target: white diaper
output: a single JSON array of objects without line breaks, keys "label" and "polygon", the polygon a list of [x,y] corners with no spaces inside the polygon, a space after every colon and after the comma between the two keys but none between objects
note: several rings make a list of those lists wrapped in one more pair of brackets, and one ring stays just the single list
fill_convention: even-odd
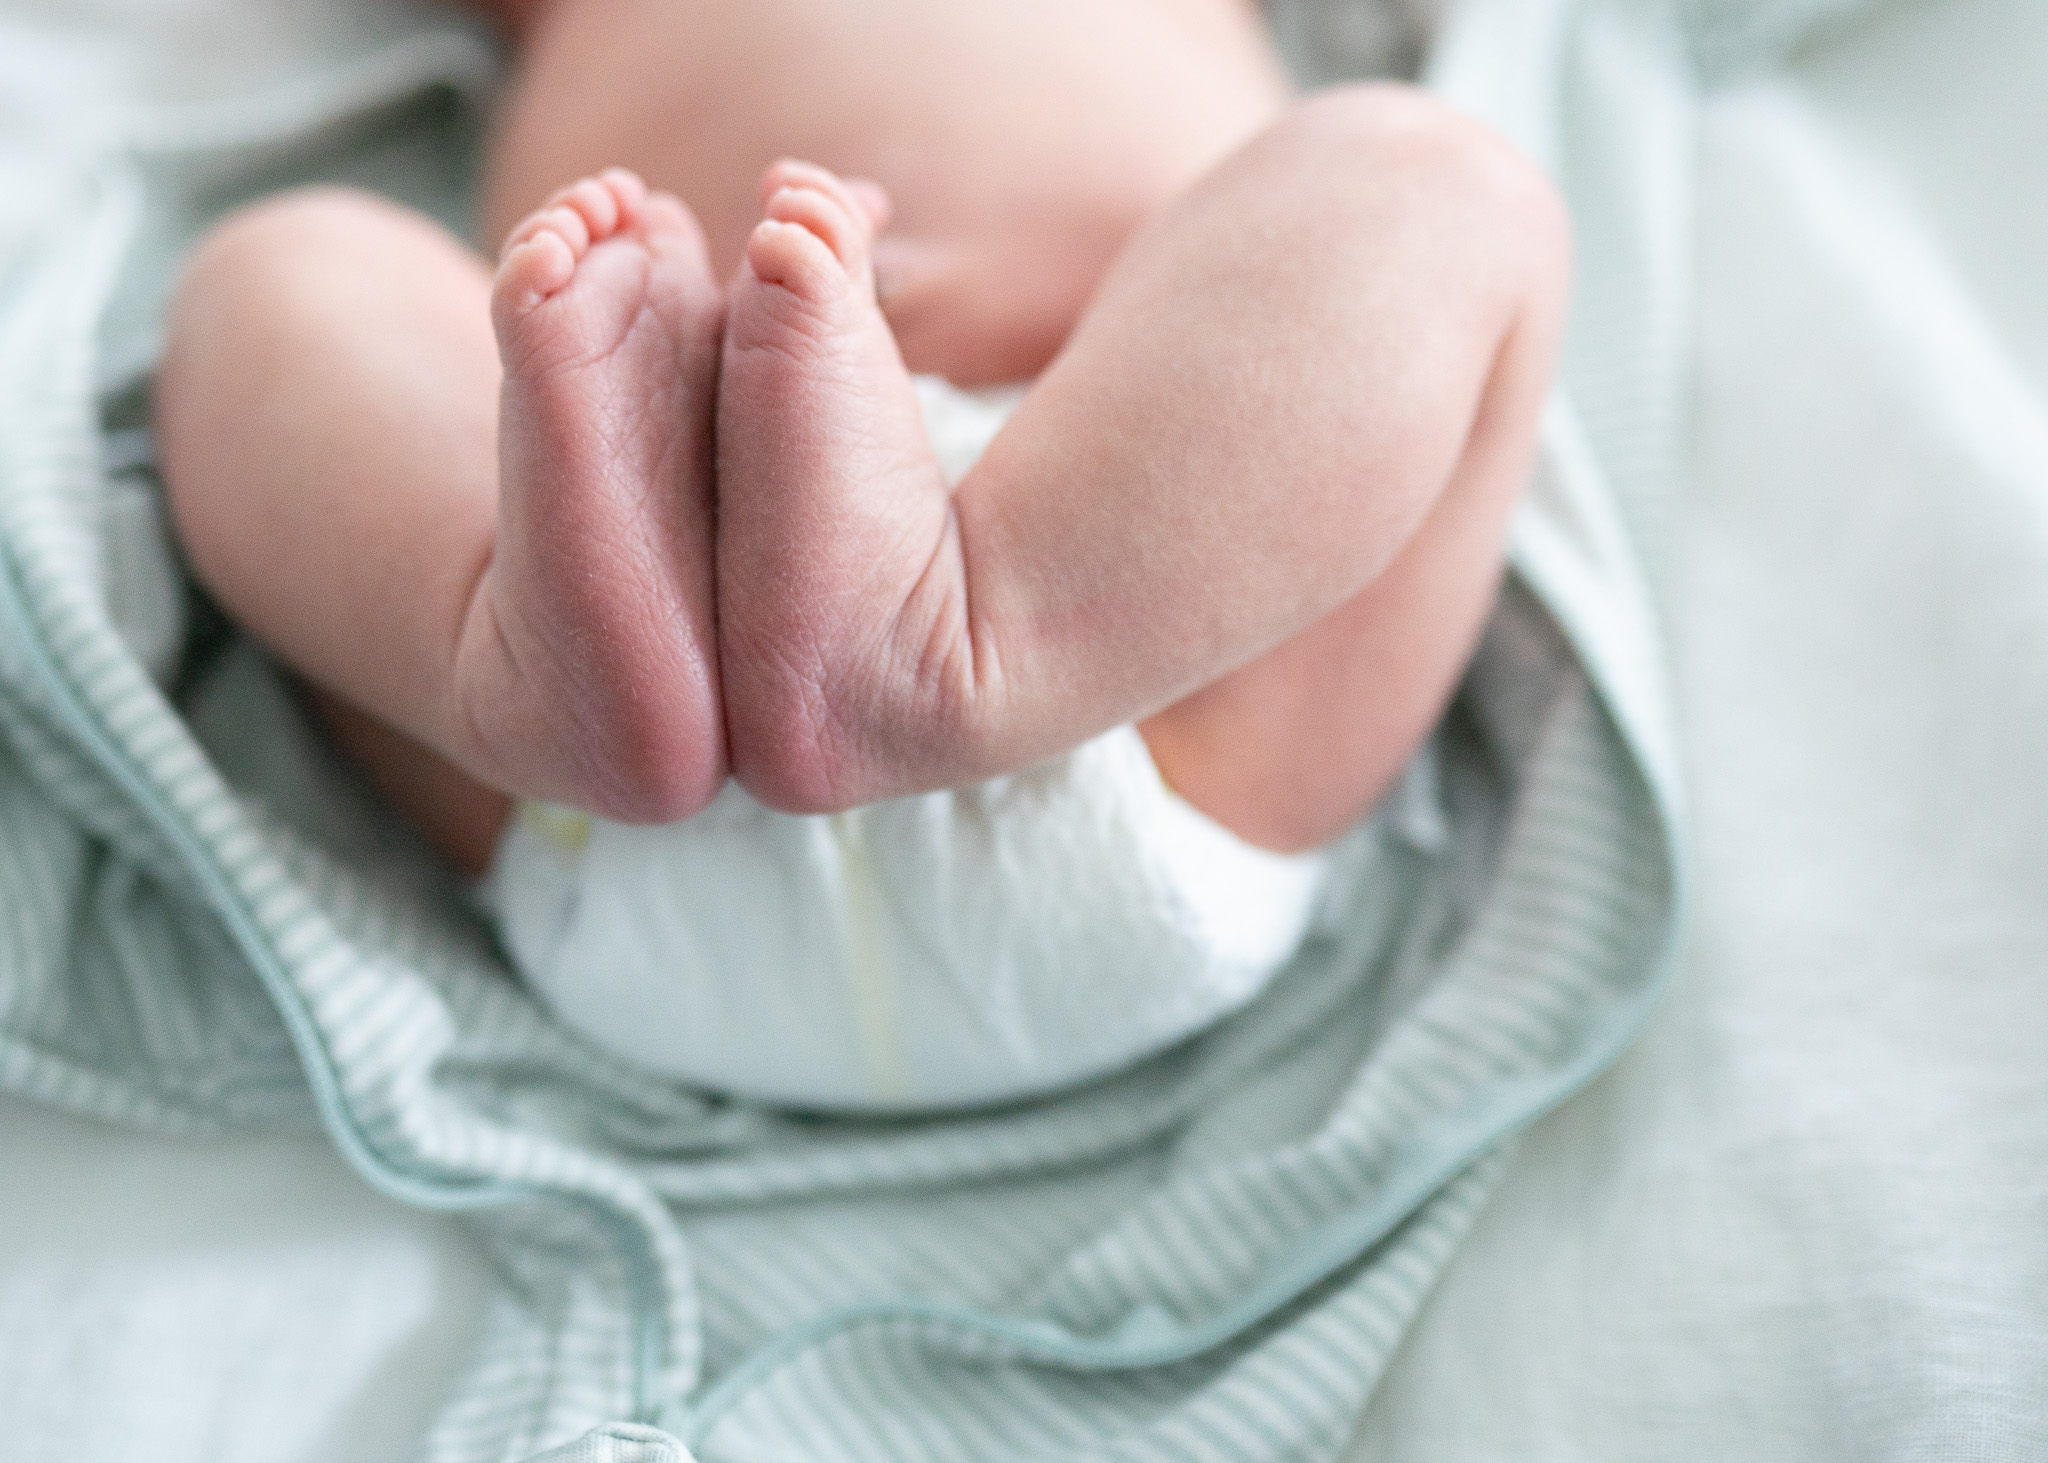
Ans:
[{"label": "white diaper", "polygon": [[[1326,865],[1321,855],[1280,856],[1244,843],[1165,787],[1137,730],[1123,726],[1028,772],[825,817],[771,812],[734,783],[692,820],[653,828],[612,824],[569,810],[527,805],[512,823],[480,892],[518,969],[562,1020],[604,1046],[660,1072],[746,1097],[819,1108],[885,1110],[981,1104],[1037,1094],[1113,1070],[1192,1034],[1251,1000],[1295,950],[1314,916]],[[956,481],[995,434],[1015,398],[966,395],[928,380],[919,387],[934,445]]]},{"label": "white diaper", "polygon": [[1245,844],[1165,788],[1138,733],[1122,727],[1036,769],[967,787],[816,818],[775,813],[730,784],[704,812],[684,823],[636,829],[557,809],[526,808],[502,842],[485,890],[515,964],[561,1019],[599,1043],[657,1071],[744,1096],[803,1106],[880,1109],[977,1104],[1042,1092],[1118,1068],[1201,1029],[1251,999],[1294,950],[1313,915],[1323,868],[1319,857],[1282,857]]}]

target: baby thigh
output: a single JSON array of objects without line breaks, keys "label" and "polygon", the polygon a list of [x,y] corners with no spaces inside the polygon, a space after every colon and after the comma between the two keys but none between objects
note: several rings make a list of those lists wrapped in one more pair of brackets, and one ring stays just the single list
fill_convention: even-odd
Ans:
[{"label": "baby thigh", "polygon": [[319,689],[312,694],[343,747],[458,865],[480,868],[508,811],[505,800],[393,725],[435,725],[455,625],[495,528],[497,395],[500,375],[488,314],[489,276],[481,261],[430,221],[365,194],[315,188],[273,197],[228,219],[195,251],[175,299],[155,392],[158,440],[173,518],[199,576],[226,610]]},{"label": "baby thigh", "polygon": [[1094,494],[1093,531],[1066,544],[1121,626],[1104,677],[1181,677],[1180,689],[1140,725],[1164,775],[1191,803],[1250,841],[1282,850],[1314,846],[1353,822],[1378,798],[1442,712],[1497,589],[1506,523],[1529,466],[1563,310],[1568,249],[1563,210],[1537,170],[1481,126],[1415,91],[1351,88],[1305,102],[1195,188],[1133,243],[1070,345],[1013,424],[1013,464],[1042,433],[1054,462],[1090,464],[1047,495]]}]

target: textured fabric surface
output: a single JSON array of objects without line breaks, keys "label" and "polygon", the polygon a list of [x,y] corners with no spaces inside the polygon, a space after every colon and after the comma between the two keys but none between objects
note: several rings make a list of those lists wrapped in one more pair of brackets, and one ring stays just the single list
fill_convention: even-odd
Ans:
[{"label": "textured fabric surface", "polygon": [[580,1438],[535,1459],[532,1463],[692,1463],[688,1451],[668,1435],[652,1428],[627,1424],[609,1424],[592,1430]]},{"label": "textured fabric surface", "polygon": [[[1211,1034],[1105,1083],[1041,1105],[935,1123],[827,1123],[714,1100],[624,1069],[560,1032],[515,986],[448,880],[330,764],[266,665],[204,611],[108,591],[107,581],[173,583],[151,518],[142,396],[165,270],[194,230],[237,196],[307,177],[352,176],[456,217],[489,57],[468,33],[422,12],[371,11],[199,106],[146,99],[113,67],[106,114],[32,154],[47,174],[46,211],[8,221],[0,355],[0,1087],[73,1112],[184,1135],[315,1125],[364,1179],[403,1205],[465,1214],[495,1274],[475,1353],[426,1445],[433,1459],[522,1459],[609,1420],[658,1421],[702,1458],[1327,1458],[1340,1450],[1397,1344],[1501,1174],[1500,1144],[1609,1065],[1649,1015],[1676,925],[1678,795],[1661,657],[1631,540],[1658,547],[1675,470],[1681,272],[1658,250],[1672,223],[1650,207],[1686,116],[1685,32],[1662,8],[1592,4],[1454,21],[1443,85],[1472,102],[1527,101],[1501,121],[1559,167],[1589,227],[1581,329],[1514,551],[1518,572],[1440,745],[1450,839],[1387,860],[1387,897],[1311,944],[1262,1000]],[[1646,105],[1648,122],[1617,138],[1594,122],[1623,105]],[[1533,53],[1597,58],[1527,83]]]},{"label": "textured fabric surface", "polygon": [[2028,0],[1899,2],[1810,33],[1788,67],[1733,73],[1701,96],[1686,183],[1696,277],[1689,468],[1668,589],[1693,807],[1694,896],[1678,978],[1651,1034],[1607,1079],[1532,1132],[1377,1395],[1357,1451],[1373,1459],[1786,1458],[1944,1463],[2048,1457],[2048,980],[2048,782],[2040,774],[2048,698],[2048,198],[2039,186],[2048,11]]}]

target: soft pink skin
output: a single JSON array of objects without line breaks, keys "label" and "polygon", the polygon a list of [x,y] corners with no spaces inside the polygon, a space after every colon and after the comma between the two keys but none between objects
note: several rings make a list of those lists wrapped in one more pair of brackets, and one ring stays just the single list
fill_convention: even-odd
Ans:
[{"label": "soft pink skin", "polygon": [[[223,604],[319,685],[452,764],[474,782],[639,820],[686,816],[710,800],[726,775],[710,551],[712,407],[724,303],[687,210],[620,171],[567,188],[508,240],[487,313],[473,263],[418,221],[363,196],[324,190],[282,197],[231,220],[201,249],[178,305],[158,392],[173,509],[190,553]],[[503,805],[480,790],[436,788],[431,797],[479,828],[459,839],[464,864]],[[345,741],[374,743],[415,777],[432,765],[343,710]],[[282,382],[295,411],[250,409]]]},{"label": "soft pink skin", "polygon": [[563,181],[621,163],[687,200],[704,225],[717,276],[730,279],[761,209],[756,182],[777,159],[794,156],[883,186],[897,215],[878,252],[889,319],[910,367],[970,386],[1035,378],[1067,338],[1108,265],[1151,213],[1275,118],[1289,100],[1283,74],[1249,0],[681,0],[502,0],[485,8],[519,11],[521,59],[500,111],[484,196],[485,238],[498,238]]},{"label": "soft pink skin", "polygon": [[[1201,173],[1164,187],[1189,160],[1157,147],[1120,254],[1022,408],[955,494],[946,493],[917,420],[892,313],[874,299],[888,195],[802,163],[770,166],[728,290],[718,289],[689,211],[617,170],[575,184],[510,232],[496,280],[430,224],[362,195],[325,191],[283,196],[230,219],[199,251],[181,292],[158,392],[172,506],[197,568],[225,606],[306,676],[337,739],[460,868],[482,870],[516,795],[572,802],[629,822],[687,817],[732,773],[772,806],[817,811],[1012,770],[1136,719],[1170,783],[1249,840],[1285,850],[1321,843],[1369,807],[1440,714],[1496,588],[1505,523],[1526,470],[1562,310],[1567,243],[1556,199],[1528,166],[1482,128],[1415,93],[1381,87],[1335,93],[1280,112],[1242,146],[1211,139]],[[948,238],[938,196],[919,196],[927,243]],[[985,263],[975,224],[944,249]],[[639,0],[559,0],[569,17]],[[1051,275],[1090,269],[1077,241]],[[547,67],[544,26],[523,106]],[[625,133],[615,155],[633,161],[649,140]],[[567,26],[568,43],[619,47]]]},{"label": "soft pink skin", "polygon": [[[909,380],[872,290],[872,227],[856,199],[823,170],[782,163],[765,179],[766,211],[732,285],[719,408],[721,646],[734,774],[764,802],[793,811],[827,811],[1024,767],[1119,722],[1139,719],[1175,786],[1250,838],[1282,849],[1312,846],[1347,825],[1386,784],[1442,704],[1492,593],[1503,523],[1520,477],[1546,372],[1564,240],[1546,193],[1501,146],[1410,94],[1345,94],[1304,105],[1223,165],[1135,240],[1078,333],[974,471],[949,494],[924,435]],[[1387,193],[1342,200],[1318,185],[1363,145]],[[1299,343],[1323,330],[1345,345],[1301,368]],[[1521,209],[1513,244],[1489,231]]]},{"label": "soft pink skin", "polygon": [[573,185],[506,238],[490,306],[504,372],[499,427],[500,495],[496,541],[456,647],[453,690],[486,781],[633,819],[685,818],[710,800],[726,775],[710,545],[714,470],[708,429],[723,308],[695,220],[673,196],[648,192],[636,175],[615,169]]}]

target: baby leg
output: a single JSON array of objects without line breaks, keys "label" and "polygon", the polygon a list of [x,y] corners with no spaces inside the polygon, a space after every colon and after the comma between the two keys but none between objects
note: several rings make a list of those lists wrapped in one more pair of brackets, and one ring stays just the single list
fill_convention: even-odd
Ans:
[{"label": "baby leg", "polygon": [[830,808],[1023,767],[1121,721],[1143,718],[1167,776],[1193,801],[1258,842],[1297,848],[1344,827],[1386,784],[1440,711],[1495,589],[1504,521],[1526,471],[1561,314],[1567,245],[1560,207],[1535,171],[1484,129],[1414,92],[1380,87],[1334,93],[1301,105],[1164,212],[1126,250],[1072,339],[977,467],[950,497],[922,445],[914,404],[867,284],[868,227],[853,199],[814,179],[784,175],[733,290],[721,402],[721,630],[735,773],[768,802],[792,809]]},{"label": "baby leg", "polygon": [[427,221],[366,196],[329,190],[284,196],[236,216],[202,246],[180,291],[158,387],[158,423],[173,511],[197,571],[228,611],[340,704],[336,724],[389,789],[455,813],[452,832],[414,806],[462,861],[474,863],[506,808],[489,790],[574,802],[628,820],[681,816],[710,798],[724,775],[710,580],[710,417],[722,307],[688,213],[621,174],[577,185],[513,236],[494,287],[487,267]]}]

